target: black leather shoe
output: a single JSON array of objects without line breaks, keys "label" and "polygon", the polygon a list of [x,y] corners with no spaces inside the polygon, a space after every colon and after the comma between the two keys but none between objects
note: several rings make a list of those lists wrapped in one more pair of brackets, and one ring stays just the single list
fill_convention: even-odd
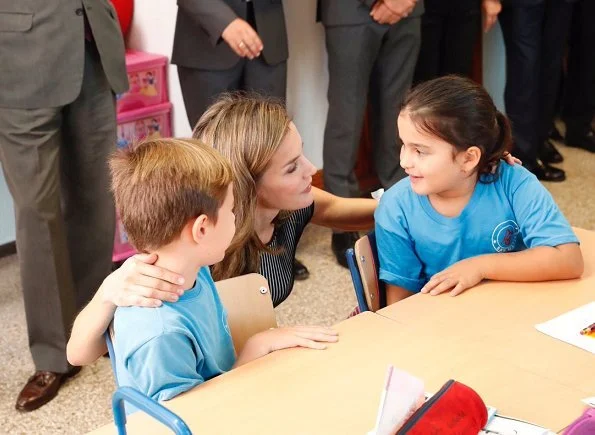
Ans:
[{"label": "black leather shoe", "polygon": [[539,155],[541,160],[546,164],[557,163],[561,163],[564,159],[563,157],[555,147],[553,143],[549,140],[545,140],[542,146],[539,151]]},{"label": "black leather shoe", "polygon": [[309,271],[303,263],[296,259],[294,259],[293,264],[294,279],[297,280],[304,280],[308,278],[309,276]]},{"label": "black leather shoe", "polygon": [[343,233],[332,233],[332,242],[331,246],[338,263],[343,267],[348,268],[347,260],[345,253],[346,250],[353,247],[355,243],[359,238],[359,234],[356,232],[347,232]]},{"label": "black leather shoe", "polygon": [[523,165],[530,171],[535,174],[538,179],[543,181],[558,182],[564,181],[566,179],[565,172],[562,170],[549,165],[545,163],[540,159],[536,159],[536,161],[529,164],[523,161]]},{"label": "black leather shoe", "polygon": [[595,132],[590,127],[585,134],[577,134],[571,131],[568,131],[566,137],[566,145],[570,147],[580,148],[586,150],[590,152],[595,153]]}]

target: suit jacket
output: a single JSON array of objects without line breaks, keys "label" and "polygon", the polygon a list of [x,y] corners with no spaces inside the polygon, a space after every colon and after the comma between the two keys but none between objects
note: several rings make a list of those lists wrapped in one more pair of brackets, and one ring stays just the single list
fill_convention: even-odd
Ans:
[{"label": "suit jacket", "polygon": [[115,11],[108,0],[0,0],[0,107],[17,108],[59,107],[71,103],[80,94],[85,57],[85,35],[84,18],[85,12],[101,59],[102,66],[113,91],[121,94],[128,86],[125,64],[124,43]]},{"label": "suit jacket", "polygon": [[[240,59],[221,37],[223,30],[236,18],[247,20],[247,8],[245,0],[178,0],[178,9],[172,57],[172,63],[185,67],[216,70],[228,69],[234,66]],[[287,36],[282,1],[278,0],[252,0],[257,30],[264,47],[261,55],[267,64],[275,65],[288,59]]]},{"label": "suit jacket", "polygon": [[[373,20],[369,14],[375,0],[318,0],[317,11],[317,19],[322,22],[324,26],[334,26],[349,25],[366,24]],[[417,5],[409,16],[414,17],[420,16],[424,13],[423,0],[418,0]]]}]

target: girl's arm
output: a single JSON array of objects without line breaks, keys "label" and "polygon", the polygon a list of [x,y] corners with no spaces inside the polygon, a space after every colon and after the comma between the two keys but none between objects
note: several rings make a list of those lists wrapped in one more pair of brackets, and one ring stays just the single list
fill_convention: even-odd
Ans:
[{"label": "girl's arm", "polygon": [[428,283],[422,288],[421,292],[436,295],[450,290],[453,297],[469,288],[474,286],[484,279],[503,281],[530,282],[559,280],[579,278],[583,272],[584,267],[582,254],[577,243],[568,243],[553,247],[541,246],[518,252],[489,254],[475,257],[460,261],[432,277]]},{"label": "girl's arm", "polygon": [[106,278],[91,301],[79,314],[75,320],[67,347],[67,359],[73,365],[78,366],[92,363],[107,351],[103,335],[113,318],[117,306],[129,306],[156,307],[161,305],[161,301],[175,302],[182,293],[182,276],[153,265],[157,259],[156,254],[139,254],[127,259],[121,267]]},{"label": "girl's arm", "polygon": [[377,206],[377,201],[373,199],[357,198],[343,198],[336,196],[317,188],[313,187],[312,191],[314,198],[314,214],[311,222],[316,224],[334,229],[349,231],[368,230],[372,229],[374,225],[374,212]]},{"label": "girl's arm", "polygon": [[504,254],[490,254],[481,259],[481,268],[485,279],[508,281],[530,282],[560,280],[579,278],[582,274],[584,267],[582,255],[579,245],[574,242],[553,247],[544,246],[528,249],[524,251]]}]

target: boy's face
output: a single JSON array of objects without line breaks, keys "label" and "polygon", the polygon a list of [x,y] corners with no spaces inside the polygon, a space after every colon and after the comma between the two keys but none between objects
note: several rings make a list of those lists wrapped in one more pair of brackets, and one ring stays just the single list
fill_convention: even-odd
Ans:
[{"label": "boy's face", "polygon": [[212,264],[218,263],[224,258],[226,249],[229,247],[235,233],[235,215],[233,211],[234,203],[234,198],[232,185],[231,182],[227,189],[227,193],[224,201],[218,212],[217,221],[213,228],[211,240],[213,241],[211,253],[212,251],[213,255]]}]

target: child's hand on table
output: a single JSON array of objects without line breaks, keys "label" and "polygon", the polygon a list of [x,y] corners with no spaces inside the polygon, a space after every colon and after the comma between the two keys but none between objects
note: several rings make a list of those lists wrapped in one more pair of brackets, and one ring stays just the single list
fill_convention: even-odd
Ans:
[{"label": "child's hand on table", "polygon": [[463,260],[456,263],[444,270],[434,275],[425,285],[421,290],[422,293],[428,293],[431,295],[437,295],[450,290],[450,296],[455,296],[476,285],[484,279],[483,272],[482,274],[480,264],[477,257]]}]

